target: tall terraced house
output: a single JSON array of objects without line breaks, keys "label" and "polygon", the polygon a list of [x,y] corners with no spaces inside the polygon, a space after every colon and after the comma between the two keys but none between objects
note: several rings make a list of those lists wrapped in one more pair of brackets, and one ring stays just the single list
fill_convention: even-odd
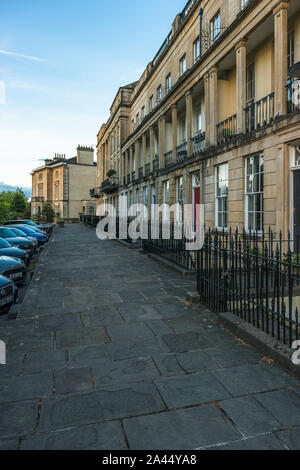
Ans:
[{"label": "tall terraced house", "polygon": [[93,193],[99,204],[104,201],[116,204],[120,195],[127,195],[129,202],[155,203],[174,202],[194,204],[194,215],[200,202],[205,205],[205,225],[222,230],[232,228],[261,231],[269,227],[276,232],[300,234],[300,0],[279,1],[275,0],[190,0],[181,13],[177,15],[163,44],[138,81],[123,90],[127,97],[122,100],[122,87],[115,99],[109,122],[102,127],[98,137],[98,170],[97,187]]}]

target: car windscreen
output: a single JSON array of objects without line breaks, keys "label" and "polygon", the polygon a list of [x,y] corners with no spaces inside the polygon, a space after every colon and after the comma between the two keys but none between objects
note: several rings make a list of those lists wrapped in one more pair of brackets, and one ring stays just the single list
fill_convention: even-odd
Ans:
[{"label": "car windscreen", "polygon": [[21,230],[13,228],[9,229],[13,232],[14,232],[15,235],[19,237],[24,237],[26,235],[24,231],[23,233]]},{"label": "car windscreen", "polygon": [[27,230],[30,230],[36,233],[39,233],[40,231],[37,227],[31,226],[29,227],[25,227],[29,229]]},{"label": "car windscreen", "polygon": [[3,248],[10,248],[11,246],[6,240],[2,239],[0,239],[0,249]]},{"label": "car windscreen", "polygon": [[5,238],[14,238],[15,236],[15,235],[10,229],[6,228],[0,227],[0,237]]},{"label": "car windscreen", "polygon": [[20,230],[23,232],[27,235],[33,235],[31,234],[35,235],[35,231],[28,227],[24,227],[22,226],[21,225]]}]

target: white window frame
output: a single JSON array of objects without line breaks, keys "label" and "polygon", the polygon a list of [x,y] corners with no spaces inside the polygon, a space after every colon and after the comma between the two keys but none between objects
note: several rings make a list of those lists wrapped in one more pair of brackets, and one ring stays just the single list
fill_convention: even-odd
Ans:
[{"label": "white window frame", "polygon": [[219,37],[221,33],[221,17],[220,10],[219,10],[212,19],[210,23],[210,32],[211,44],[213,44]]},{"label": "white window frame", "polygon": [[[255,66],[255,62],[252,62],[247,65],[246,72],[246,97],[247,103],[251,103],[255,101],[255,91],[256,85]],[[250,70],[252,75],[250,80]],[[251,93],[248,92],[250,91]]]},{"label": "white window frame", "polygon": [[200,107],[196,109],[196,113],[195,117],[196,123],[195,121],[196,127],[195,125],[196,129],[195,130],[196,134],[200,134],[202,131],[202,124],[203,126],[202,117],[202,112],[201,107]]},{"label": "white window frame", "polygon": [[160,85],[157,89],[157,104],[160,104],[162,100],[162,86]]},{"label": "white window frame", "polygon": [[154,96],[152,95],[149,100],[149,109],[151,113],[154,109]]},{"label": "white window frame", "polygon": [[[228,231],[229,225],[229,180],[228,167],[228,163],[224,163],[215,167],[215,224],[218,231]],[[227,195],[218,194],[219,182],[223,182],[227,182]],[[219,180],[220,168],[226,168],[225,174],[228,178],[226,179]],[[219,226],[219,216],[220,212],[222,214],[223,226]],[[227,201],[227,212],[224,208],[224,202],[225,198]],[[225,225],[225,214],[227,214],[227,225]],[[222,202],[222,210],[220,210],[220,205]]]},{"label": "white window frame", "polygon": [[[251,232],[261,234],[264,228],[264,177],[265,173],[263,172],[256,173],[252,173],[253,179],[254,181],[255,176],[259,176],[259,191],[248,191],[248,162],[250,158],[254,158],[258,157],[264,159],[264,153],[262,152],[258,153],[246,157],[245,162],[245,228],[247,232]],[[260,212],[262,215],[262,227],[259,228],[255,227],[250,227],[249,220],[249,199],[254,196],[262,196],[262,211],[257,211],[255,206],[253,211],[251,211],[253,214],[255,220],[256,218],[255,214]],[[262,184],[262,189],[261,186],[260,176],[263,175]]]},{"label": "white window frame", "polygon": [[193,53],[194,63],[195,63],[199,60],[200,56],[200,37],[199,37],[194,41],[193,46]]},{"label": "white window frame", "polygon": [[180,76],[181,76],[185,73],[187,69],[186,58],[186,54],[184,54],[180,60]]},{"label": "white window frame", "polygon": [[166,93],[169,93],[171,91],[172,85],[172,77],[171,73],[169,73],[166,78]]}]

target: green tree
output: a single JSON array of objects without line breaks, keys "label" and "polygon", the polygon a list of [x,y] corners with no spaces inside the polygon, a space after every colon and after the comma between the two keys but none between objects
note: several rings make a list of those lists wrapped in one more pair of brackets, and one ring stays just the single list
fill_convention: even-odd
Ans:
[{"label": "green tree", "polygon": [[42,207],[41,216],[42,214],[42,220],[45,222],[49,223],[53,223],[56,214],[52,206],[49,202],[45,202]]},{"label": "green tree", "polygon": [[9,191],[0,193],[0,223],[3,223],[5,220],[17,218],[26,218],[30,217],[30,205],[25,195],[22,190],[18,188],[16,192]]},{"label": "green tree", "polygon": [[10,212],[11,210],[11,215],[13,218],[24,217],[29,208],[29,204],[27,199],[23,191],[19,188],[18,187],[15,193],[13,193],[13,197],[11,203]]}]

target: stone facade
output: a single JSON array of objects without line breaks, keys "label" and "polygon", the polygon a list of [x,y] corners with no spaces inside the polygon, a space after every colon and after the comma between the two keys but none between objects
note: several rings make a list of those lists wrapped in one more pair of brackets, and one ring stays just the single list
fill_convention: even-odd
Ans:
[{"label": "stone facade", "polygon": [[[300,6],[297,0],[282,2],[275,0],[213,0],[199,1],[191,0],[175,20],[165,42],[138,82],[130,86],[127,97],[125,114],[121,113],[120,90],[115,100],[109,122],[101,128],[98,138],[98,188],[93,192],[99,203],[106,201],[117,205],[119,195],[127,195],[131,202],[164,203],[166,196],[172,204],[181,198],[183,202],[196,205],[200,202],[205,205],[205,224],[213,228],[226,229],[233,227],[259,230],[271,228],[277,232],[282,230],[286,238],[289,231],[300,234],[300,213],[298,187],[300,164],[300,113],[298,73],[291,73],[291,67],[300,62]],[[104,184],[109,169],[116,170],[117,184]],[[113,142],[114,128],[123,129],[116,151]],[[114,111],[117,99],[119,111]]]},{"label": "stone facade", "polygon": [[94,160],[94,152],[93,148],[79,146],[77,149],[77,157],[66,160],[65,155],[56,155],[53,160],[45,160],[45,166],[35,169],[32,173],[32,216],[38,215],[42,208],[44,202],[50,202],[54,209],[57,219],[63,219],[66,221],[78,221],[81,213],[84,209],[88,215],[96,212],[95,201],[91,199],[90,188],[95,186],[97,170]]}]

